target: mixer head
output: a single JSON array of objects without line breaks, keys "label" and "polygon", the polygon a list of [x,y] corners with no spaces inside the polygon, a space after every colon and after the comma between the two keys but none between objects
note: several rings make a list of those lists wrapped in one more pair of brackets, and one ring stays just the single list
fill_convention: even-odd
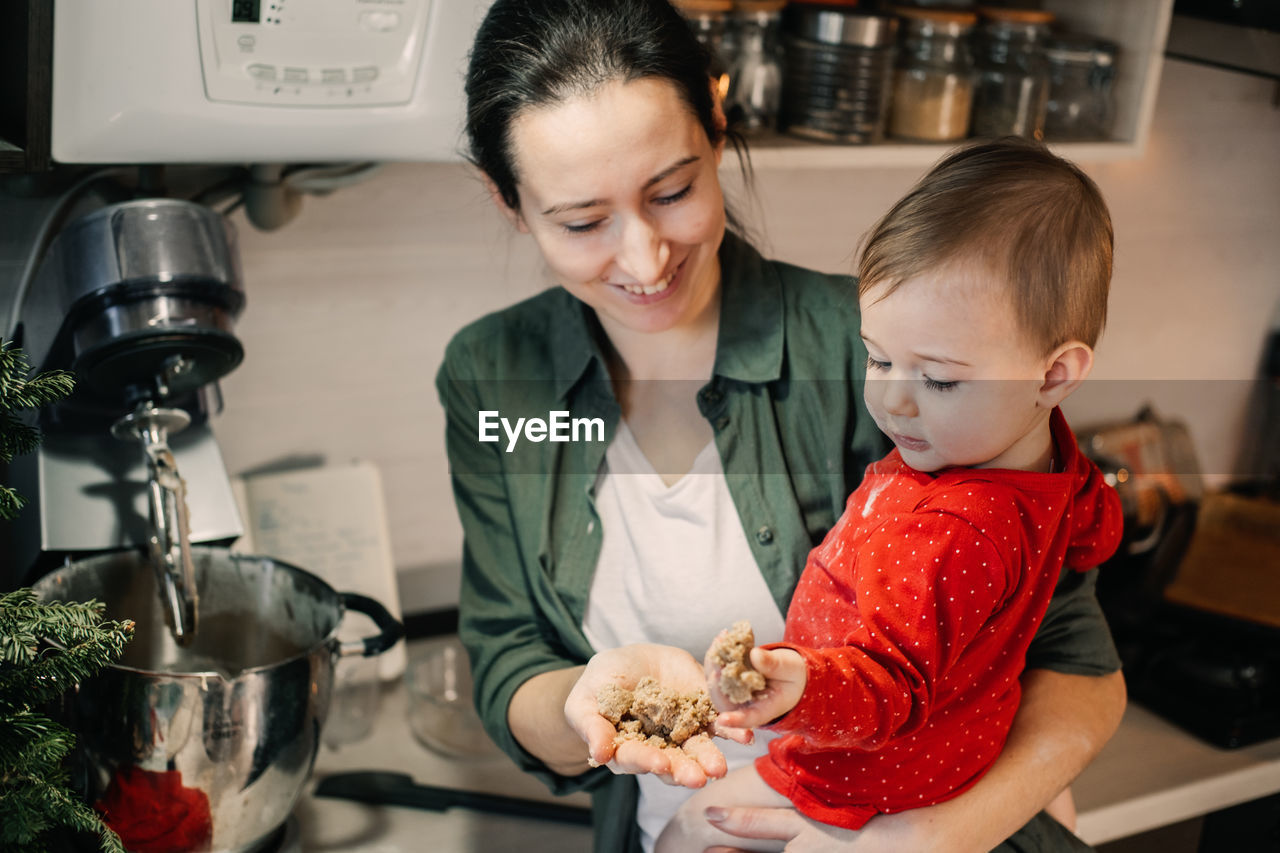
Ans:
[{"label": "mixer head", "polygon": [[144,199],[108,205],[68,225],[50,247],[23,314],[25,347],[33,362],[45,369],[57,367],[74,369],[80,382],[79,402],[117,411],[131,409],[140,399],[177,399],[228,374],[243,359],[243,348],[232,332],[232,324],[244,305],[242,279],[232,229],[221,215],[208,207],[176,199]]}]

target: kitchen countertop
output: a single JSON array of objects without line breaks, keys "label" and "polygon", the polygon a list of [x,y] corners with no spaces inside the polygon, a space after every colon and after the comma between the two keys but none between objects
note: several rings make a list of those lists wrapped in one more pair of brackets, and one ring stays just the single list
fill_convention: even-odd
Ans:
[{"label": "kitchen countertop", "polygon": [[312,797],[311,793],[320,779],[334,773],[359,770],[391,770],[409,774],[420,784],[485,792],[540,801],[590,806],[586,793],[555,798],[539,780],[521,772],[505,754],[473,759],[446,757],[427,748],[414,737],[407,723],[408,695],[400,681],[385,685],[373,731],[367,738],[335,749],[322,745],[303,799],[293,812],[300,826],[303,851],[354,851],[358,853],[416,853],[425,849],[450,853],[490,853],[514,849],[526,853],[571,853],[591,850],[591,827],[547,820],[513,817],[458,808],[440,812],[390,806],[373,806],[342,799]]},{"label": "kitchen countertop", "polygon": [[1078,834],[1091,844],[1099,844],[1191,818],[1280,792],[1280,738],[1234,749],[1219,748],[1192,735],[1130,700],[1118,732],[1071,787],[1079,810]]},{"label": "kitchen countertop", "polygon": [[[589,805],[585,793],[556,799],[536,780],[517,770],[506,756],[469,760],[444,757],[418,743],[406,723],[407,694],[399,682],[386,685],[371,736],[335,750],[322,745],[308,789],[294,813],[300,824],[302,848],[307,851],[354,851],[358,853],[407,853],[426,849],[463,853],[484,853],[517,849],[525,853],[590,851],[590,827],[455,809],[439,812],[384,806],[371,806],[345,800],[310,796],[317,781],[327,775],[348,770],[393,770],[411,775],[419,783],[493,793],[542,801]],[[1117,734],[1073,787],[1080,814],[1078,833],[1091,844],[1098,844],[1280,792],[1280,739],[1231,750],[1210,746],[1131,701]]]}]

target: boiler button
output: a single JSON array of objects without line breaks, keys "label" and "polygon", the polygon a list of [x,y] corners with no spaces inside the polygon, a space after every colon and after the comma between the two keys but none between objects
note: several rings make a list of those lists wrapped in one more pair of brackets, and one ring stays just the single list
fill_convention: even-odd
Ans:
[{"label": "boiler button", "polygon": [[387,11],[367,11],[360,14],[361,24],[365,29],[376,32],[391,32],[399,27],[401,20],[399,13]]},{"label": "boiler button", "polygon": [[308,72],[306,68],[286,67],[283,71],[283,78],[285,82],[296,83],[304,83],[308,81]]},{"label": "boiler button", "polygon": [[254,79],[265,81],[274,81],[276,78],[276,69],[274,65],[258,64],[252,64],[247,67],[247,73]]},{"label": "boiler button", "polygon": [[370,82],[374,80],[378,77],[379,70],[377,66],[364,66],[354,68],[352,72],[352,80],[356,83]]},{"label": "boiler button", "polygon": [[321,74],[323,83],[344,83],[346,78],[345,69],[322,69]]}]

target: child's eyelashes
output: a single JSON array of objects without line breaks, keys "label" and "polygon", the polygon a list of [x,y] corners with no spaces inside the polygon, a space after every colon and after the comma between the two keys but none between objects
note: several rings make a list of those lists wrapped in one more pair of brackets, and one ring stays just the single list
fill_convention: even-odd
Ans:
[{"label": "child's eyelashes", "polygon": [[[958,381],[949,381],[937,380],[924,375],[923,380],[926,388],[935,391],[948,391],[952,390],[959,384]],[[882,371],[888,371],[892,366],[892,362],[878,360],[869,355],[867,358],[867,370]]]}]

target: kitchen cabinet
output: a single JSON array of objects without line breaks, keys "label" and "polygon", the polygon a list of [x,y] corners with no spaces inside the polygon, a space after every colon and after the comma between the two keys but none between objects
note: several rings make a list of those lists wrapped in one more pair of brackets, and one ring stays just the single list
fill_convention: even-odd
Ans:
[{"label": "kitchen cabinet", "polygon": [[50,165],[50,109],[53,8],[52,0],[16,0],[0,4],[0,172],[30,172],[46,170]]},{"label": "kitchen cabinet", "polygon": [[[1053,12],[1064,28],[1114,41],[1119,47],[1114,84],[1115,118],[1111,141],[1061,143],[1051,146],[1059,153],[1075,161],[1103,161],[1139,157],[1144,149],[1154,109],[1174,0],[1043,0],[1042,7]],[[833,168],[927,166],[938,160],[954,143],[938,144],[887,143],[872,145],[844,145],[816,143],[783,135],[754,138],[749,143],[754,168]]]}]

